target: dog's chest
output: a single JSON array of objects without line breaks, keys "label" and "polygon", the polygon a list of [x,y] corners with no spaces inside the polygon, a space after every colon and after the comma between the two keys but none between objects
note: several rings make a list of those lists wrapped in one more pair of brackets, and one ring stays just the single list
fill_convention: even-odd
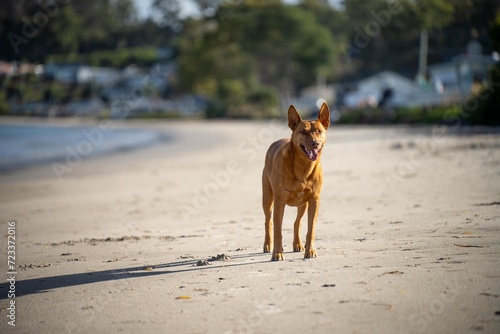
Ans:
[{"label": "dog's chest", "polygon": [[294,183],[293,185],[289,185],[289,189],[285,189],[288,195],[287,204],[291,206],[296,206],[304,204],[308,201],[309,197],[313,190],[311,184],[308,182],[301,183]]}]

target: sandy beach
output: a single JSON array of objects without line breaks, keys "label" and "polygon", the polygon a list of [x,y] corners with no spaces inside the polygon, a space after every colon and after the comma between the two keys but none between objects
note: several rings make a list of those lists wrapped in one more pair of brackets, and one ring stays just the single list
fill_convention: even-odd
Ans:
[{"label": "sandy beach", "polygon": [[[439,127],[412,128],[403,126],[351,127],[332,125],[322,159],[324,182],[316,235],[317,259],[304,260],[302,254],[292,252],[292,231],[296,208],[287,207],[283,226],[285,262],[270,262],[271,255],[262,253],[264,230],[260,181],[265,152],[272,141],[291,135],[285,121],[143,122],[108,121],[114,126],[153,129],[172,135],[172,139],[152,147],[103,156],[61,161],[62,166],[47,164],[0,174],[0,202],[2,242],[1,325],[1,333],[452,333],[500,333],[500,133],[483,129],[460,131]],[[7,252],[8,235],[15,234],[15,270],[9,270]],[[106,124],[91,122],[96,132]],[[14,275],[16,284],[6,281]],[[8,297],[13,287],[15,296]]]}]

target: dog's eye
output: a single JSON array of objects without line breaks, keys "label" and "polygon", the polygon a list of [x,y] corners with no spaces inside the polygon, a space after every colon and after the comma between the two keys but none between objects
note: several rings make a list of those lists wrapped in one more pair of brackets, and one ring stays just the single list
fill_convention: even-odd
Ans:
[{"label": "dog's eye", "polygon": [[300,132],[302,135],[306,135],[307,133],[308,132],[304,130]]}]

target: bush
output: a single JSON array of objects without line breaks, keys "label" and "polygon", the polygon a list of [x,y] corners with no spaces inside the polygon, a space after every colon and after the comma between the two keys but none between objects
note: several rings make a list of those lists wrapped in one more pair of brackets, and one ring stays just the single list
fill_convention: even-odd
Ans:
[{"label": "bush", "polygon": [[444,124],[456,121],[461,114],[462,110],[458,104],[452,104],[454,105],[427,107],[417,107],[401,108],[386,110],[379,108],[369,108],[348,110],[342,111],[342,117],[337,121],[341,124]]},{"label": "bush", "polygon": [[0,115],[4,115],[9,113],[9,106],[7,101],[5,92],[2,90],[0,90]]},{"label": "bush", "polygon": [[466,124],[477,125],[487,125],[491,126],[500,125],[500,63],[492,70],[490,82],[477,94],[470,97],[462,107],[463,119]]}]

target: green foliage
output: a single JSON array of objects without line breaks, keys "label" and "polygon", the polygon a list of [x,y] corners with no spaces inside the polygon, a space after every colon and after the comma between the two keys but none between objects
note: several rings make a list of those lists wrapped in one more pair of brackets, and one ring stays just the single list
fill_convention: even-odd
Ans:
[{"label": "green foliage", "polygon": [[343,124],[449,124],[458,122],[462,112],[462,107],[456,103],[452,105],[444,106],[427,107],[399,108],[392,110],[386,110],[379,108],[370,108],[350,110],[343,112],[341,117],[338,123]]},{"label": "green foliage", "polygon": [[[474,7],[482,7],[482,4],[473,4],[473,1],[480,2],[484,0],[456,0],[452,1],[444,0],[399,0],[395,1],[383,0],[346,0],[346,7],[348,42],[348,55],[351,62],[358,61],[360,69],[356,74],[361,77],[383,70],[391,70],[412,75],[416,74],[418,62],[418,47],[421,30],[427,30],[429,34],[429,63],[449,60],[451,56],[460,53],[470,38],[470,25],[473,17],[469,14],[474,11]],[[453,27],[448,29],[457,20],[465,20]],[[486,14],[480,10],[481,15]]]},{"label": "green foliage", "polygon": [[327,29],[316,22],[314,15],[296,6],[285,5],[278,1],[247,1],[237,4],[221,4],[213,18],[203,18],[186,22],[183,33],[178,40],[179,54],[178,61],[181,87],[219,101],[224,107],[227,117],[259,117],[271,113],[276,106],[280,97],[293,95],[299,87],[311,84],[315,79],[317,74],[329,68],[338,53],[333,46],[335,42]]},{"label": "green foliage", "polygon": [[499,51],[500,49],[500,12],[499,10],[496,14],[495,19],[491,28],[490,33],[492,39],[492,43],[495,50]]},{"label": "green foliage", "polygon": [[9,107],[7,102],[6,93],[4,90],[0,90],[0,115],[5,115],[9,113]]},{"label": "green foliage", "polygon": [[140,119],[178,119],[182,118],[181,113],[174,111],[168,111],[168,112],[161,110],[154,110],[149,112],[131,115],[130,119],[131,118]]},{"label": "green foliage", "polygon": [[439,29],[445,27],[453,21],[454,7],[453,3],[447,0],[419,0],[418,2],[406,0],[403,4],[405,7],[405,11],[416,17],[418,24],[416,28],[427,30]]},{"label": "green foliage", "polygon": [[[485,86],[483,86],[481,90],[475,94],[472,94],[462,107],[461,119],[463,123],[475,125],[485,125],[496,126],[500,125],[500,64],[497,64],[492,70]],[[493,46],[498,51],[500,47],[500,11],[498,11],[490,31]]]},{"label": "green foliage", "polygon": [[462,119],[464,123],[474,125],[485,125],[496,126],[500,125],[500,65],[497,65],[491,72],[490,82],[479,92],[476,95],[472,95],[464,104],[462,108]]},{"label": "green foliage", "polygon": [[170,29],[158,26],[150,21],[139,22],[137,18],[133,0],[78,0],[66,1],[61,4],[57,1],[29,1],[3,0],[0,10],[0,59],[7,60],[21,60],[40,63],[46,61],[48,55],[59,54],[87,54],[98,51],[107,50],[113,51],[128,47],[151,45],[162,46],[167,44],[173,34]]}]

